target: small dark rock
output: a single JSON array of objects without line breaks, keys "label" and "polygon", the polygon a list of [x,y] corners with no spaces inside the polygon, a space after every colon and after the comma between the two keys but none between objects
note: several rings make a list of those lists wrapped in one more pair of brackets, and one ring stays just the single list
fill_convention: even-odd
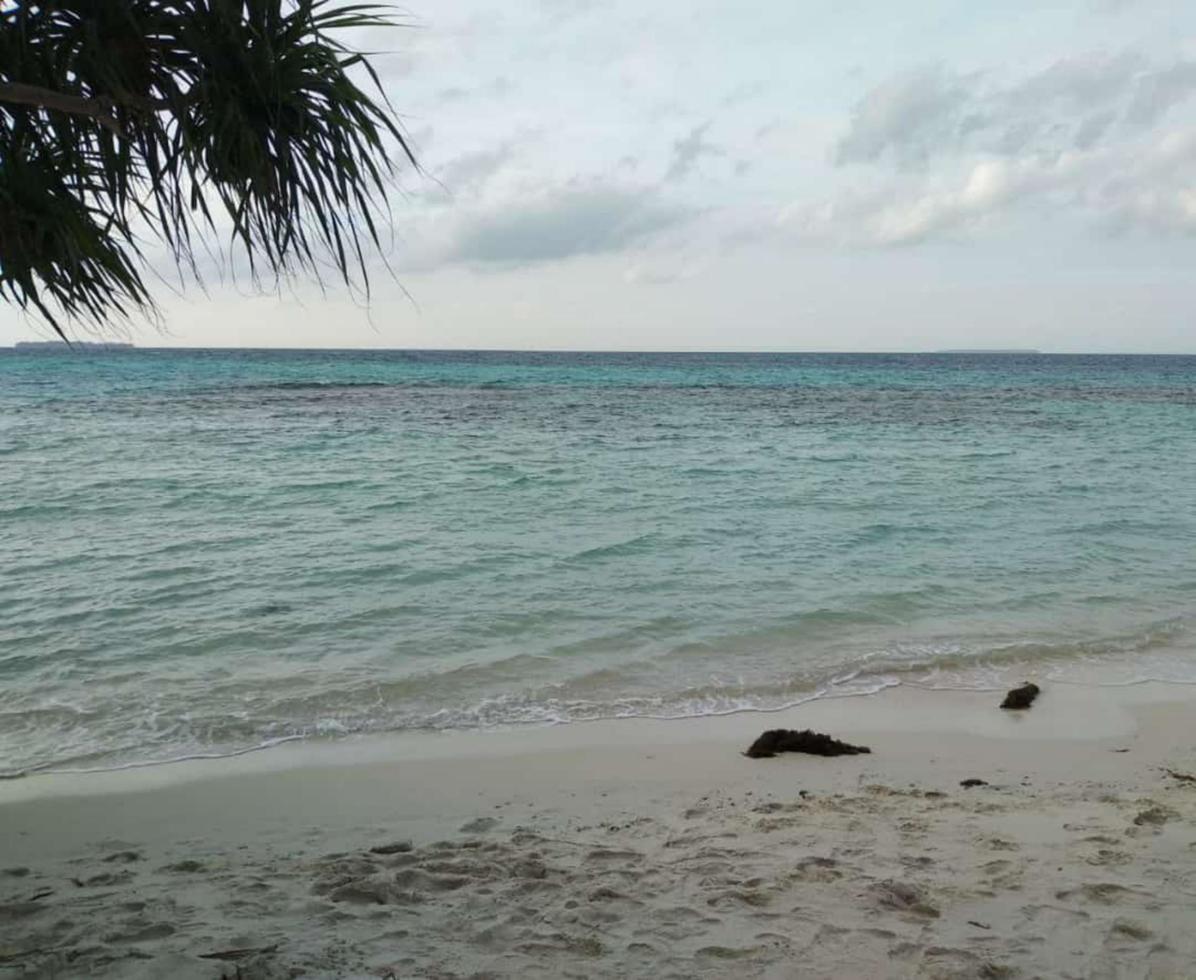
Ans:
[{"label": "small dark rock", "polygon": [[1000,706],[1002,709],[1017,710],[1028,709],[1040,693],[1040,689],[1035,683],[1027,683],[1019,687],[1009,691]]},{"label": "small dark rock", "polygon": [[768,758],[782,752],[797,752],[829,757],[834,756],[864,754],[871,751],[868,747],[851,745],[824,734],[808,730],[800,731],[777,729],[764,732],[749,748],[744,754],[750,758]]},{"label": "small dark rock", "polygon": [[961,781],[960,785],[965,788],[969,788],[989,785],[985,780],[978,778],[969,778]]},{"label": "small dark rock", "polygon": [[390,855],[402,853],[407,853],[413,851],[413,844],[409,841],[397,841],[388,844],[380,845],[370,848],[370,853],[381,855]]}]

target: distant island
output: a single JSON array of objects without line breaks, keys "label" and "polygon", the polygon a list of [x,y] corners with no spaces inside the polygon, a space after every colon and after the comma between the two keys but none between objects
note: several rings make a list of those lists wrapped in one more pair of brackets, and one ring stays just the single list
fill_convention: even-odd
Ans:
[{"label": "distant island", "polygon": [[69,347],[62,341],[23,341],[14,344],[14,350],[37,351],[57,351],[65,349],[77,349],[92,351],[120,351],[134,349],[134,345],[130,343],[116,342],[97,342],[75,341],[71,343]]},{"label": "distant island", "polygon": [[947,349],[935,351],[934,353],[945,354],[979,354],[992,355],[996,354],[1001,355],[1025,355],[1040,354],[1042,351],[1035,349],[997,349],[975,348],[967,348],[965,349]]}]

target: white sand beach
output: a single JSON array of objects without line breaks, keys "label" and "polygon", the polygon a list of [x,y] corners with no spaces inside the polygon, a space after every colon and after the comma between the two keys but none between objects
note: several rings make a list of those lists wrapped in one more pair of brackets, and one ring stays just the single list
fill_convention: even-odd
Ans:
[{"label": "white sand beach", "polygon": [[[487,733],[426,735],[290,745],[241,757],[100,774],[32,776],[0,783],[0,977],[275,978],[688,977],[1181,978],[1196,974],[1196,780],[1193,688],[1147,684],[1124,689],[1053,685],[1026,714],[999,711],[999,694],[891,690],[877,696],[816,702],[789,711],[678,722],[622,721]],[[806,726],[872,747],[872,754],[828,759],[797,755],[752,761],[739,754],[761,730]]]}]

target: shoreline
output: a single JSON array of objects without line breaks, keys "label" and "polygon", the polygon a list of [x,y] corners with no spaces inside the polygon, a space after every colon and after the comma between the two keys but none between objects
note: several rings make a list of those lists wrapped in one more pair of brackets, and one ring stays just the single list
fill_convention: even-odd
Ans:
[{"label": "shoreline", "polygon": [[1191,702],[1196,706],[1196,684],[1174,681],[1143,680],[1124,684],[1091,684],[1058,680],[1046,682],[1048,694],[1030,712],[989,711],[1000,701],[1005,688],[931,688],[902,681],[876,690],[817,696],[784,708],[745,708],[716,714],[670,718],[635,716],[477,729],[356,733],[336,736],[287,735],[273,742],[232,751],[91,768],[32,770],[0,778],[0,806],[44,798],[147,791],[192,782],[310,768],[331,769],[418,761],[533,754],[539,751],[628,749],[643,741],[667,744],[695,741],[721,747],[742,739],[744,746],[762,730],[777,727],[824,727],[870,733],[914,735],[931,732],[1003,739],[1096,739],[1118,737],[1134,727],[1134,710],[1144,705]]},{"label": "shoreline", "polygon": [[[1125,688],[1051,685],[1028,713],[1001,711],[995,694],[891,688],[876,695],[815,701],[784,712],[669,721],[601,721],[525,730],[363,737],[322,744],[292,743],[238,757],[84,775],[33,776],[0,784],[0,909],[8,934],[0,953],[0,978],[55,975],[220,977],[230,961],[202,957],[234,949],[243,978],[314,977],[616,976],[860,976],[1011,977],[1027,973],[1086,976],[1098,961],[1112,963],[1104,975],[1182,976],[1196,949],[1185,923],[1196,880],[1196,786],[1165,772],[1196,773],[1195,688],[1154,683]],[[872,754],[828,759],[794,755],[751,761],[740,754],[762,729],[808,726],[871,748]]]}]

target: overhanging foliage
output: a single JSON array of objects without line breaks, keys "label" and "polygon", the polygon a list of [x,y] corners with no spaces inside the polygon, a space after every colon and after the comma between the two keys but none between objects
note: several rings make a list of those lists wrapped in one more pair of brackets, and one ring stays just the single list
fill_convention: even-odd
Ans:
[{"label": "overhanging foliage", "polygon": [[[381,246],[379,223],[386,210],[385,189],[398,157],[416,164],[369,60],[339,39],[347,29],[394,26],[387,5],[326,0],[68,0],[24,3],[0,2],[0,295],[44,317],[63,337],[69,320],[100,324],[135,313],[153,313],[153,303],[144,281],[143,235],[157,235],[179,265],[194,267],[194,251],[206,237],[231,225],[231,239],[247,256],[252,275],[305,272],[317,278],[329,266],[342,281],[368,289],[368,252]],[[373,96],[353,79],[372,82]]]}]

